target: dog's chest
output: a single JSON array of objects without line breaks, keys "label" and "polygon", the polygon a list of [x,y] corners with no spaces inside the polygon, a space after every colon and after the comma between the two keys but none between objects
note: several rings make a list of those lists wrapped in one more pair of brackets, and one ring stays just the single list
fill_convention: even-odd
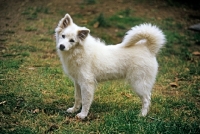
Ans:
[{"label": "dog's chest", "polygon": [[76,53],[74,54],[73,52],[72,54],[68,55],[70,54],[66,55],[63,55],[59,58],[61,58],[61,62],[63,66],[63,68],[66,74],[73,78],[76,78],[74,79],[78,78],[78,77],[80,70],[81,66],[84,64],[83,55]]}]

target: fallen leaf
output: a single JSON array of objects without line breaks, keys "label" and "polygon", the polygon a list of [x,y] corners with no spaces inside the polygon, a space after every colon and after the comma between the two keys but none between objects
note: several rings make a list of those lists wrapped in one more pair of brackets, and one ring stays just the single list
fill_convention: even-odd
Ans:
[{"label": "fallen leaf", "polygon": [[178,87],[178,83],[176,82],[171,82],[170,85],[172,87],[176,87],[174,88]]},{"label": "fallen leaf", "polygon": [[31,70],[35,70],[35,68],[34,67],[30,67],[27,69]]},{"label": "fallen leaf", "polygon": [[129,98],[133,95],[130,94],[125,94],[126,97]]},{"label": "fallen leaf", "polygon": [[96,22],[93,26],[94,28],[98,28],[99,26],[99,22]]},{"label": "fallen leaf", "polygon": [[1,103],[0,101],[0,105],[2,105],[6,103],[6,101],[2,101]]},{"label": "fallen leaf", "polygon": [[192,53],[194,56],[200,56],[200,52],[196,51]]},{"label": "fallen leaf", "polygon": [[35,109],[33,112],[35,115],[35,113],[39,113],[40,110],[39,109]]},{"label": "fallen leaf", "polygon": [[132,95],[131,94],[122,92],[121,95],[123,95],[127,97],[128,98],[130,98]]}]

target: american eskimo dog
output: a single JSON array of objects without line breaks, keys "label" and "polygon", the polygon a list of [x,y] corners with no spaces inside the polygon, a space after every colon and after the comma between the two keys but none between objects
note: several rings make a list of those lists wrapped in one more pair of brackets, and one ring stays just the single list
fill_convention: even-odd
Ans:
[{"label": "american eskimo dog", "polygon": [[156,55],[165,42],[165,37],[162,31],[157,27],[153,25],[149,24],[142,24],[131,28],[127,33],[124,38],[122,42],[116,45],[106,45],[99,39],[95,38],[90,35],[90,30],[85,27],[81,27],[76,25],[68,13],[59,22],[57,27],[55,30],[56,41],[56,45],[57,51],[61,61],[65,73],[73,80],[75,88],[75,101],[74,106],[68,109],[67,112],[71,113],[78,112],[82,105],[81,112],[77,114],[77,118],[83,119],[87,117],[93,98],[97,82],[108,80],[119,79],[126,79],[130,84],[134,91],[138,94],[141,99],[142,103],[141,115],[146,116],[149,109],[151,98],[151,94],[152,88],[154,84],[158,69],[158,64],[156,59]]}]

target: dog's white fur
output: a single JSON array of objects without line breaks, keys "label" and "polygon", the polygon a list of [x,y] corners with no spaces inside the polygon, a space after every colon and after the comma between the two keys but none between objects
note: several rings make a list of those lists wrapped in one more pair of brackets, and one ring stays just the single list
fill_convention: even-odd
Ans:
[{"label": "dog's white fur", "polygon": [[57,50],[65,73],[74,81],[75,89],[75,102],[73,107],[68,109],[67,112],[72,113],[76,112],[82,107],[81,112],[77,114],[77,117],[83,119],[87,116],[92,102],[95,89],[97,82],[107,80],[120,79],[122,78],[127,80],[130,84],[136,93],[138,94],[142,101],[142,106],[141,115],[146,116],[149,109],[151,97],[151,93],[153,85],[154,84],[158,69],[158,64],[156,59],[156,55],[165,42],[165,37],[162,31],[158,28],[150,24],[142,24],[138,26],[133,27],[130,31],[128,31],[123,40],[122,43],[115,45],[106,45],[98,39],[94,38],[89,34],[90,30],[84,27],[80,27],[75,24],[69,14],[66,14],[64,18],[62,18],[58,24],[57,28],[55,30]]}]

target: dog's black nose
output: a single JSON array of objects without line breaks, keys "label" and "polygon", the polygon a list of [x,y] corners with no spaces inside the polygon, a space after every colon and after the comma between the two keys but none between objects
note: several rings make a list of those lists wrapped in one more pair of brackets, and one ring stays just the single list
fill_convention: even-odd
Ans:
[{"label": "dog's black nose", "polygon": [[62,50],[66,49],[64,48],[66,47],[62,44],[61,43],[59,49]]}]

